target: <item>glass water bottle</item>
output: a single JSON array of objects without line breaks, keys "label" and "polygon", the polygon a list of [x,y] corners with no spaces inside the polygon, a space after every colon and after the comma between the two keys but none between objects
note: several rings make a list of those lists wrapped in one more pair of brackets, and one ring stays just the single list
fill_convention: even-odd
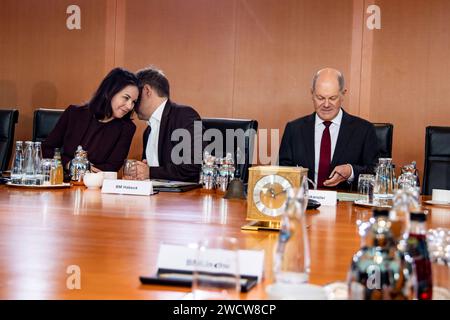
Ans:
[{"label": "glass water bottle", "polygon": [[276,282],[285,284],[296,285],[307,283],[309,279],[310,265],[309,244],[306,227],[305,212],[308,201],[308,186],[306,177],[304,177],[300,188],[287,190],[287,198],[285,210],[282,217],[281,228],[274,257],[274,273]]},{"label": "glass water bottle", "polygon": [[24,167],[24,171],[22,180],[24,185],[35,185],[36,182],[35,175],[34,150],[34,143],[31,141],[26,141],[25,144],[25,154]]},{"label": "glass water bottle", "polygon": [[63,184],[64,174],[63,167],[62,165],[60,149],[59,148],[55,148],[55,150],[52,167],[50,177],[50,183],[53,185]]},{"label": "glass water bottle", "polygon": [[22,182],[23,171],[24,161],[23,142],[21,141],[16,141],[16,146],[14,158],[13,165],[11,172],[11,183],[14,184],[21,184]]},{"label": "glass water bottle", "polygon": [[42,161],[42,153],[41,142],[35,142],[34,145],[34,157],[35,177],[35,184],[38,185],[42,185],[43,183]]}]

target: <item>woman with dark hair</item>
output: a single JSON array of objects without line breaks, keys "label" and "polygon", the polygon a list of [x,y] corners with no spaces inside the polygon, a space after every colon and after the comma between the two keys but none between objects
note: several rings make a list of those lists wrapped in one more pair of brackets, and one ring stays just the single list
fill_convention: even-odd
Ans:
[{"label": "woman with dark hair", "polygon": [[115,68],[105,77],[93,97],[87,104],[79,106],[73,105],[69,106],[64,112],[53,130],[42,145],[43,156],[49,158],[53,157],[55,148],[61,148],[61,158],[64,166],[67,170],[69,163],[74,156],[76,149],[80,144],[88,153],[88,158],[92,165],[92,171],[118,171],[127,156],[136,127],[130,117],[139,96],[138,80],[133,73],[120,68]]}]

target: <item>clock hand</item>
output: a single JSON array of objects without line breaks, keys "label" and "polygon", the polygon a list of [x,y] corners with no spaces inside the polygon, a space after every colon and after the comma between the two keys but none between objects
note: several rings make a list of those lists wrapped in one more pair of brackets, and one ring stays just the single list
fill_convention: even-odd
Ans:
[{"label": "clock hand", "polygon": [[286,190],[283,190],[279,192],[275,193],[275,192],[273,188],[268,188],[267,192],[268,191],[269,191],[271,195],[271,198],[274,198],[279,195],[286,192]]},{"label": "clock hand", "polygon": [[275,198],[276,195],[273,189],[271,188],[269,188],[270,194],[271,192],[271,197],[274,198]]},{"label": "clock hand", "polygon": [[282,194],[286,192],[286,190],[283,190],[277,193],[272,193],[272,197],[274,198],[278,195]]}]

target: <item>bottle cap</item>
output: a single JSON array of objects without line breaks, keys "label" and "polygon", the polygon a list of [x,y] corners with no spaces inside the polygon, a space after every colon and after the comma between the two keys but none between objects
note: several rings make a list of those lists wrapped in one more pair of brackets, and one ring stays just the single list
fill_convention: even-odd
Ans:
[{"label": "bottle cap", "polygon": [[425,212],[417,211],[415,212],[411,212],[410,215],[410,220],[412,221],[425,222],[427,220],[427,216]]},{"label": "bottle cap", "polygon": [[374,218],[379,217],[388,217],[389,215],[389,209],[379,208],[373,210],[373,216]]}]

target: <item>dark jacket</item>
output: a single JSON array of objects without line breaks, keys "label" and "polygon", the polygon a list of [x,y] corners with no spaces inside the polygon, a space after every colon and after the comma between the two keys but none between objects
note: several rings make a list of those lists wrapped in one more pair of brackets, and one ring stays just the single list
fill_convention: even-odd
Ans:
[{"label": "dark jacket", "polygon": [[[201,119],[198,113],[191,107],[176,104],[168,100],[165,106],[161,119],[158,144],[158,153],[159,167],[150,167],[150,179],[161,179],[183,181],[198,182],[201,168],[203,146],[202,141],[203,128],[201,124]],[[190,141],[184,141],[181,137],[176,137],[176,141],[172,141],[172,133],[178,129],[185,129],[189,135]],[[146,151],[147,143],[151,129],[148,126],[143,135],[143,159],[146,159]],[[180,163],[174,163],[171,155],[173,150],[178,155],[184,156],[184,160]],[[194,121],[198,121],[198,130],[194,130]],[[180,150],[182,145],[186,146],[190,151],[190,155],[188,150]],[[188,151],[188,154],[183,152]],[[177,149],[173,149],[177,146]]]},{"label": "dark jacket", "polygon": [[[378,148],[376,135],[374,127],[371,123],[363,119],[350,115],[343,110],[343,115],[336,145],[330,166],[330,170],[339,165],[346,164],[351,164],[354,172],[353,186],[357,185],[359,175],[363,173],[373,173],[378,157]],[[314,181],[315,153],[314,135],[315,129],[315,118],[316,112],[312,114],[292,121],[287,124],[284,132],[280,148],[279,157],[279,164],[283,166],[301,166],[309,169],[308,177]],[[337,186],[338,189],[348,189],[352,187],[346,181]]]},{"label": "dark jacket", "polygon": [[46,158],[53,158],[55,148],[62,148],[61,152],[62,160],[64,167],[73,158],[78,145],[81,145],[88,153],[88,159],[95,167],[103,171],[118,171],[122,166],[128,154],[129,150],[136,127],[131,119],[115,119],[106,123],[101,123],[96,120],[87,105],[81,106],[77,106],[71,105],[64,111],[55,127],[42,145],[43,155]]}]

